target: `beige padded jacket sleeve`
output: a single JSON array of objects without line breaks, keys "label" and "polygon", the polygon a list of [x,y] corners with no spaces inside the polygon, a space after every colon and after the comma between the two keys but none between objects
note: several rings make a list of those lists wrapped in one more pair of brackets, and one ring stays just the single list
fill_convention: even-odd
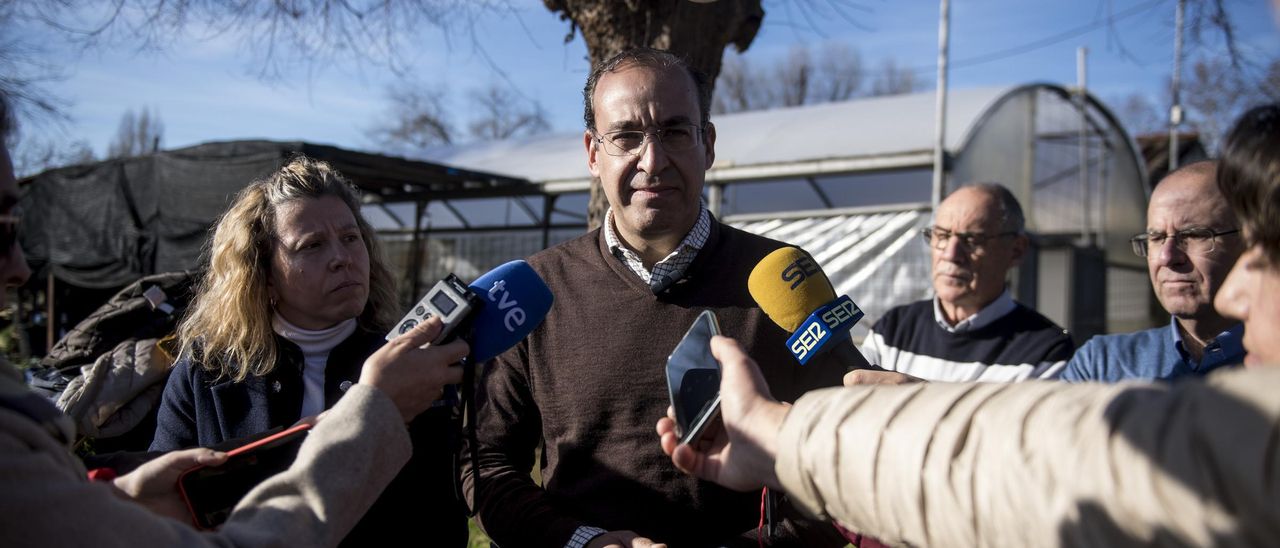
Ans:
[{"label": "beige padded jacket sleeve", "polygon": [[889,543],[931,546],[1280,545],[1280,368],[1222,372],[1202,381],[1165,384],[1075,385],[1051,382],[1011,384],[930,384],[832,389],[812,392],[795,403],[781,429],[776,470],[785,491],[801,506]]},{"label": "beige padded jacket sleeve", "polygon": [[[390,399],[375,389],[356,384],[311,432],[292,467],[260,484],[241,501],[227,523],[215,532],[199,532],[188,524],[151,514],[141,506],[117,497],[105,484],[85,481],[83,468],[55,439],[26,417],[0,407],[0,546],[15,547],[82,546],[134,548],[152,546],[213,547],[320,547],[337,545],[409,459],[413,449],[401,417]],[[451,497],[452,493],[425,493],[421,496]]]}]

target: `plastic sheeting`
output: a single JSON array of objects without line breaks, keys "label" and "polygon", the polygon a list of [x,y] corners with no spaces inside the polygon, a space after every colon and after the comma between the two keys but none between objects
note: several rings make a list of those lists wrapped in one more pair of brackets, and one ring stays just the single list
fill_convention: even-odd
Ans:
[{"label": "plastic sheeting", "polygon": [[728,220],[731,225],[744,230],[801,247],[813,255],[831,281],[837,295],[847,294],[867,315],[852,331],[854,337],[861,341],[871,326],[886,312],[893,307],[929,297],[931,293],[928,251],[920,236],[920,230],[929,224],[930,212],[922,210],[798,218],[742,221]]},{"label": "plastic sheeting", "polygon": [[252,180],[278,167],[286,155],[281,146],[239,147],[230,144],[226,146],[209,145],[143,157],[108,161],[45,172],[26,185],[20,204],[24,211],[21,232],[22,246],[34,267],[49,265],[57,278],[81,287],[104,288],[124,286],[147,274],[195,268],[210,227],[226,208],[234,194]]},{"label": "plastic sheeting", "polygon": [[[732,226],[801,247],[811,253],[824,269],[838,294],[848,294],[867,316],[851,331],[859,341],[874,322],[890,308],[931,296],[928,250],[920,238],[920,229],[928,224],[930,215],[927,210],[914,209],[901,211],[755,220],[726,220]],[[541,248],[541,234],[537,232],[494,232],[473,231],[445,234],[425,234],[424,266],[418,274],[421,287],[425,288],[450,272],[469,280],[502,263],[536,253]],[[409,240],[386,241],[385,248],[394,272],[403,272],[408,261]],[[550,245],[581,235],[581,230],[552,230]],[[417,300],[418,296],[408,295],[410,281],[402,279],[402,298]]]},{"label": "plastic sheeting", "polygon": [[[234,141],[209,143],[138,157],[112,160],[51,170],[37,175],[23,185],[21,243],[32,265],[38,269],[48,266],[56,278],[83,288],[117,288],[148,274],[196,268],[211,225],[225,210],[236,193],[254,179],[268,175],[297,152],[327,162],[370,196],[387,202],[419,200],[429,193],[436,200],[492,196],[505,193],[508,197],[538,195],[538,188],[519,179],[302,142]],[[473,200],[460,200],[457,209],[464,210]],[[531,201],[525,205],[536,211],[542,204]],[[493,222],[482,218],[477,222],[482,226]]]}]

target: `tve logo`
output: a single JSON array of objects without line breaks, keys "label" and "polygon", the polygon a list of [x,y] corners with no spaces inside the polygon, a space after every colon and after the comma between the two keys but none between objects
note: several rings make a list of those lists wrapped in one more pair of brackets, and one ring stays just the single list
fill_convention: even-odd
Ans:
[{"label": "tve logo", "polygon": [[781,277],[784,282],[792,282],[789,289],[794,290],[807,278],[821,273],[821,271],[809,256],[803,256],[786,267],[782,272]]},{"label": "tve logo", "polygon": [[848,337],[849,330],[865,315],[848,296],[842,296],[816,310],[804,321],[787,341],[788,348],[802,366],[824,350]]},{"label": "tve logo", "polygon": [[510,297],[510,293],[506,289],[506,284],[505,280],[497,280],[487,293],[489,300],[496,304],[500,311],[507,310],[506,314],[503,319],[504,327],[510,332],[514,333],[518,327],[522,326],[526,320],[526,313],[522,307],[520,309],[518,301]]}]

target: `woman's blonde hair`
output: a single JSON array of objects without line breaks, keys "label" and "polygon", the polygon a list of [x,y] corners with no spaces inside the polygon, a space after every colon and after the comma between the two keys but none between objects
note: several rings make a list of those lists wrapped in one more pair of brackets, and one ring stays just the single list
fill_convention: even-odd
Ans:
[{"label": "woman's blonde hair", "polygon": [[394,320],[396,297],[393,278],[383,262],[375,232],[359,212],[359,192],[344,177],[325,162],[298,155],[266,178],[254,182],[239,192],[231,206],[215,225],[206,253],[208,260],[207,270],[199,284],[192,304],[178,329],[183,353],[202,363],[205,368],[240,383],[250,375],[263,376],[274,368],[279,353],[272,327],[273,313],[267,286],[276,239],[275,224],[277,212],[282,205],[300,199],[336,196],[349,207],[358,226],[369,255],[369,298],[357,321],[362,328],[378,332],[387,330]]}]

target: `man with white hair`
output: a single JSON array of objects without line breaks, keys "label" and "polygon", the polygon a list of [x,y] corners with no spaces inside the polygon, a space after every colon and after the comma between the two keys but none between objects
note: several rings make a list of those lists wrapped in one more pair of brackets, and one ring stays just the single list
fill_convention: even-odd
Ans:
[{"label": "man with white hair", "polygon": [[905,380],[1009,382],[1048,376],[1063,368],[1074,347],[1066,331],[1032,309],[1015,302],[1005,285],[1009,270],[1019,264],[1029,245],[1022,209],[1010,191],[1000,184],[984,183],[961,186],[938,206],[933,225],[923,229],[923,236],[930,249],[934,298],[894,308],[876,322],[861,348],[868,361],[898,374],[855,370],[845,382],[900,382]]}]

